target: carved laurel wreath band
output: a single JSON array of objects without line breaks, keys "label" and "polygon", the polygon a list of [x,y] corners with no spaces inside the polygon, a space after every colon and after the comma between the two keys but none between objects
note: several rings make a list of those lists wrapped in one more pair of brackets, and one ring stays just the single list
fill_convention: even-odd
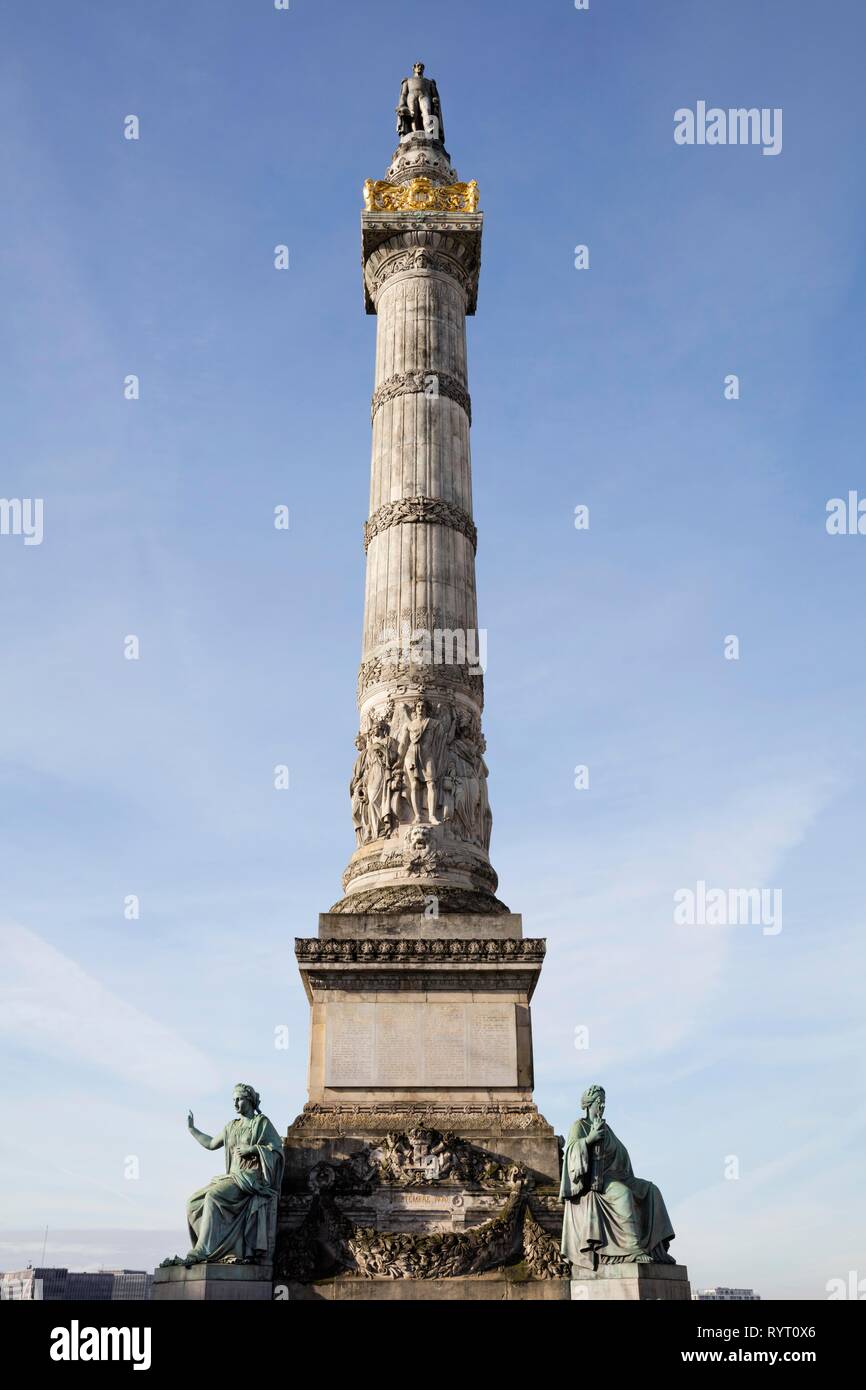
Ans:
[{"label": "carved laurel wreath band", "polygon": [[437,524],[449,527],[465,535],[473,546],[473,550],[477,549],[477,528],[469,515],[462,509],[443,499],[418,496],[385,503],[366,521],[364,529],[364,548],[366,552],[373,538],[390,527],[404,523],[417,523]]},{"label": "carved laurel wreath band", "polygon": [[460,381],[447,373],[432,372],[412,372],[395,375],[382,382],[373,395],[371,406],[371,419],[375,418],[378,411],[385,403],[405,394],[423,394],[430,398],[444,396],[454,401],[464,409],[471,425],[471,404],[469,393]]}]

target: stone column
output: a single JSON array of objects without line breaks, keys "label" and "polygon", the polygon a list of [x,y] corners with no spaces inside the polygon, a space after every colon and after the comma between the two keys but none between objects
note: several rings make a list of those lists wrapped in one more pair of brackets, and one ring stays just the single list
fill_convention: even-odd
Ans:
[{"label": "stone column", "polygon": [[361,216],[366,310],[378,316],[375,387],[372,403],[372,457],[370,507],[364,531],[367,565],[362,654],[358,694],[360,729],[351,792],[356,848],[344,877],[345,897],[332,911],[353,913],[422,911],[486,913],[508,911],[494,896],[497,881],[488,856],[491,824],[481,721],[486,642],[478,627],[475,581],[476,529],[472,514],[470,422],[465,319],[476,307],[482,222],[475,185],[460,184],[440,141],[417,132],[403,138],[385,181],[365,185],[367,209]]},{"label": "stone column", "polygon": [[[307,1104],[289,1128],[276,1274],[294,1297],[385,1298],[398,1283],[403,1297],[568,1297],[569,1286],[559,1253],[559,1151],[556,1136],[533,1102],[531,1000],[542,966],[545,942],[523,936],[522,921],[494,897],[497,881],[488,857],[490,824],[481,722],[483,691],[476,600],[465,317],[475,311],[482,225],[475,184],[460,184],[439,138],[410,124],[441,125],[441,113],[413,110],[409,79],[404,85],[400,146],[384,181],[366,183],[362,239],[366,308],[377,320],[370,504],[363,535],[368,559],[358,704],[361,723],[350,793],[357,845],[344,878],[345,897],[319,919],[318,937],[296,939],[296,956],[311,1012]],[[427,1241],[442,1232],[475,1232],[459,1249]],[[437,97],[416,64],[415,89]],[[348,1274],[320,1283],[337,1262]],[[523,1250],[520,1278],[506,1276]]]}]

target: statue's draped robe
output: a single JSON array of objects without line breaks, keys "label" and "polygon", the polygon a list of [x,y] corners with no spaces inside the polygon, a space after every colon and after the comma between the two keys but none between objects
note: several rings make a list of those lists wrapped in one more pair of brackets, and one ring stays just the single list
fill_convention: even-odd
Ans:
[{"label": "statue's draped robe", "polygon": [[[226,1174],[213,1179],[188,1200],[187,1215],[193,1251],[202,1262],[229,1259],[263,1262],[269,1255],[270,1224],[280,1188],[284,1160],[282,1140],[267,1117],[257,1114],[249,1120],[239,1117],[228,1123],[219,1138],[225,1149]],[[241,1157],[241,1147],[255,1147],[255,1156]]]},{"label": "statue's draped robe", "polygon": [[564,1152],[560,1193],[564,1208],[561,1252],[575,1266],[592,1269],[599,1263],[675,1262],[666,1250],[674,1234],[661,1193],[653,1183],[635,1177],[627,1150],[606,1124],[600,1144],[587,1145],[586,1137],[591,1125],[587,1119],[578,1119],[571,1127]]}]

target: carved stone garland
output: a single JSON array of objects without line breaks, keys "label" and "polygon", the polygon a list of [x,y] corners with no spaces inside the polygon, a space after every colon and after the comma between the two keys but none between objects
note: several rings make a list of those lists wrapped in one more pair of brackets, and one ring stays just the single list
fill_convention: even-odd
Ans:
[{"label": "carved stone garland", "polygon": [[385,530],[393,526],[405,523],[444,525],[465,535],[471,542],[473,550],[477,549],[477,528],[469,515],[461,508],[443,499],[420,496],[413,496],[385,503],[364,524],[364,548],[366,552],[372,539]]},{"label": "carved stone garland", "polygon": [[501,1211],[486,1221],[464,1232],[437,1232],[420,1235],[403,1232],[389,1233],[351,1223],[330,1196],[316,1196],[301,1227],[278,1236],[275,1260],[275,1278],[306,1283],[331,1271],[322,1267],[322,1248],[331,1255],[331,1267],[370,1277],[420,1279],[453,1278],[482,1273],[514,1262],[522,1255],[528,1274],[537,1279],[569,1278],[570,1268],[553,1240],[534,1217],[527,1195],[519,1188],[512,1192]]},{"label": "carved stone garland", "polygon": [[[568,1265],[532,1211],[530,1193],[534,1185],[531,1173],[522,1165],[475,1146],[452,1132],[417,1126],[409,1131],[386,1133],[378,1145],[368,1145],[343,1161],[320,1161],[308,1173],[308,1185],[313,1194],[309,1210],[298,1229],[283,1231],[276,1242],[275,1277],[307,1283],[338,1268],[365,1276],[414,1279],[462,1277],[509,1264],[522,1256],[530,1276],[541,1279],[568,1277]],[[504,1207],[486,1221],[466,1231],[425,1233],[385,1232],[352,1223],[337,1204],[336,1198],[368,1194],[379,1186],[509,1191]]]},{"label": "carved stone garland", "polygon": [[444,372],[425,372],[417,371],[397,374],[385,380],[375,391],[371,403],[371,420],[375,417],[382,405],[405,394],[424,394],[429,400],[444,396],[454,401],[464,409],[471,425],[471,401],[466,387],[456,378]]}]

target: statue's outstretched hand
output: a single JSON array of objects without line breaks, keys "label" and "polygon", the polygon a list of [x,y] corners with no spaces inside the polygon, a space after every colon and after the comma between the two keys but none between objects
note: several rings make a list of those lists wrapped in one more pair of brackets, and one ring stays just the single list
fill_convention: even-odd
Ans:
[{"label": "statue's outstretched hand", "polygon": [[194,1128],[194,1119],[193,1112],[190,1110],[188,1113],[188,1129],[191,1130]]}]

